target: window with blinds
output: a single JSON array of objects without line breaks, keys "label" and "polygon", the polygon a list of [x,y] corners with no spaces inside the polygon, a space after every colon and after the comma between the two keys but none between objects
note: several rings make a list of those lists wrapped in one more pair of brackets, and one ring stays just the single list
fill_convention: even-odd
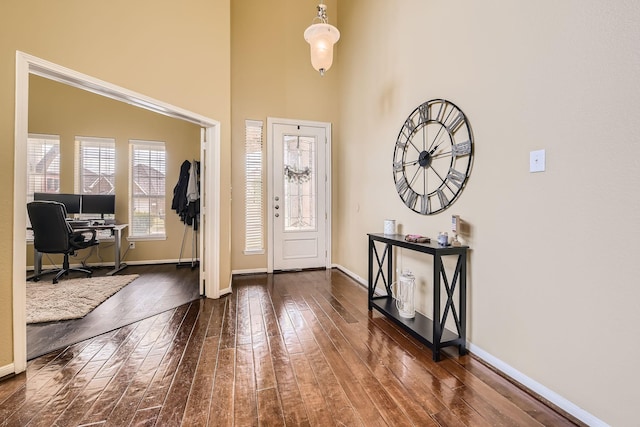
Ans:
[{"label": "window with blinds", "polygon": [[35,192],[53,193],[60,193],[60,137],[56,135],[48,135],[30,134],[27,143],[27,202],[33,201],[33,196]]},{"label": "window with blinds", "polygon": [[166,188],[166,152],[164,142],[130,140],[130,193],[131,199],[129,217],[129,238],[162,239],[166,237],[165,228]]},{"label": "window with blinds", "polygon": [[82,194],[115,194],[115,170],[116,162],[115,139],[107,138],[81,137],[76,137],[75,146],[76,151],[75,160],[75,193]]},{"label": "window with blinds", "polygon": [[263,238],[263,170],[262,161],[263,157],[262,152],[262,133],[263,125],[262,121],[245,120],[245,249],[244,254],[259,254],[264,253]]},{"label": "window with blinds", "polygon": [[[60,193],[60,137],[55,135],[29,134],[27,142],[27,191],[26,198],[28,203],[34,200],[34,193],[38,192],[49,193]],[[26,236],[27,241],[33,241],[33,232],[27,229]],[[27,221],[27,227],[31,226],[25,205],[25,213]]]}]

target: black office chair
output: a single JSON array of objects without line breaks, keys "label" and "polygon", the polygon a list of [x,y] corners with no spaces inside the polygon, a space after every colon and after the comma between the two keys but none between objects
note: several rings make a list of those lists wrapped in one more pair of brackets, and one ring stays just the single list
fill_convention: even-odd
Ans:
[{"label": "black office chair", "polygon": [[27,209],[34,236],[34,248],[41,253],[57,253],[64,254],[63,269],[45,271],[31,278],[36,282],[43,274],[57,273],[53,280],[54,285],[62,275],[68,275],[69,271],[76,271],[84,273],[90,278],[93,271],[83,268],[69,268],[69,255],[73,255],[76,250],[87,248],[98,244],[95,230],[83,229],[73,230],[66,220],[66,208],[62,203],[50,201],[34,201],[27,204]]}]

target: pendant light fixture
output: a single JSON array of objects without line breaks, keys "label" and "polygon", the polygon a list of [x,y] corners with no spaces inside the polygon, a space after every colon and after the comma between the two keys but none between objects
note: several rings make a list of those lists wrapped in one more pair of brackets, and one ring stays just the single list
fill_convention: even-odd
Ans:
[{"label": "pendant light fixture", "polygon": [[314,19],[314,23],[307,28],[304,33],[304,38],[310,45],[311,62],[314,69],[320,72],[321,77],[331,67],[333,60],[333,45],[340,39],[340,33],[337,28],[329,24],[326,13],[326,4],[319,4],[317,7],[317,15]]}]

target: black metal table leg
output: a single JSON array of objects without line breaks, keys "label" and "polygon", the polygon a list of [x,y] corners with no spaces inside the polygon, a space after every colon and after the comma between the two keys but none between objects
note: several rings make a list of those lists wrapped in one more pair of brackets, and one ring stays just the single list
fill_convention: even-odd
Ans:
[{"label": "black metal table leg", "polygon": [[464,356],[467,352],[466,345],[466,303],[467,285],[466,280],[467,274],[467,254],[466,251],[459,255],[460,259],[460,273],[459,278],[460,282],[459,299],[460,324],[461,326],[459,332],[461,342],[459,346],[459,354]]},{"label": "black metal table leg", "polygon": [[373,287],[374,289],[373,282],[373,251],[374,241],[371,239],[369,239],[368,248],[368,310],[371,311],[372,307]]},{"label": "black metal table leg", "polygon": [[433,276],[434,280],[433,303],[433,360],[437,362],[440,356],[440,346],[442,334],[442,328],[445,326],[441,323],[440,312],[440,277],[442,266],[442,260],[440,256],[436,254],[434,257]]}]

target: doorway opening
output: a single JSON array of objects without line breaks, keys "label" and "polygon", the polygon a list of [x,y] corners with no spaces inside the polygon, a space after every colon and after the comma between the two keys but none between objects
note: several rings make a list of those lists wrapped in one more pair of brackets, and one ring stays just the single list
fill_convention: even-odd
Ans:
[{"label": "doorway opening", "polygon": [[201,250],[200,271],[200,286],[207,297],[215,298],[219,297],[219,288],[210,285],[218,282],[219,273],[220,147],[220,125],[217,121],[109,83],[22,52],[16,51],[15,133],[14,144],[14,213],[13,266],[13,371],[18,374],[26,369],[27,354],[26,347],[26,293],[24,283],[24,274],[26,263],[26,241],[23,237],[26,224],[24,209],[26,202],[26,179],[28,124],[29,75],[33,74],[154,112],[202,126],[201,162],[202,166],[201,173],[202,197],[200,243],[202,249],[207,242],[206,252]]}]

